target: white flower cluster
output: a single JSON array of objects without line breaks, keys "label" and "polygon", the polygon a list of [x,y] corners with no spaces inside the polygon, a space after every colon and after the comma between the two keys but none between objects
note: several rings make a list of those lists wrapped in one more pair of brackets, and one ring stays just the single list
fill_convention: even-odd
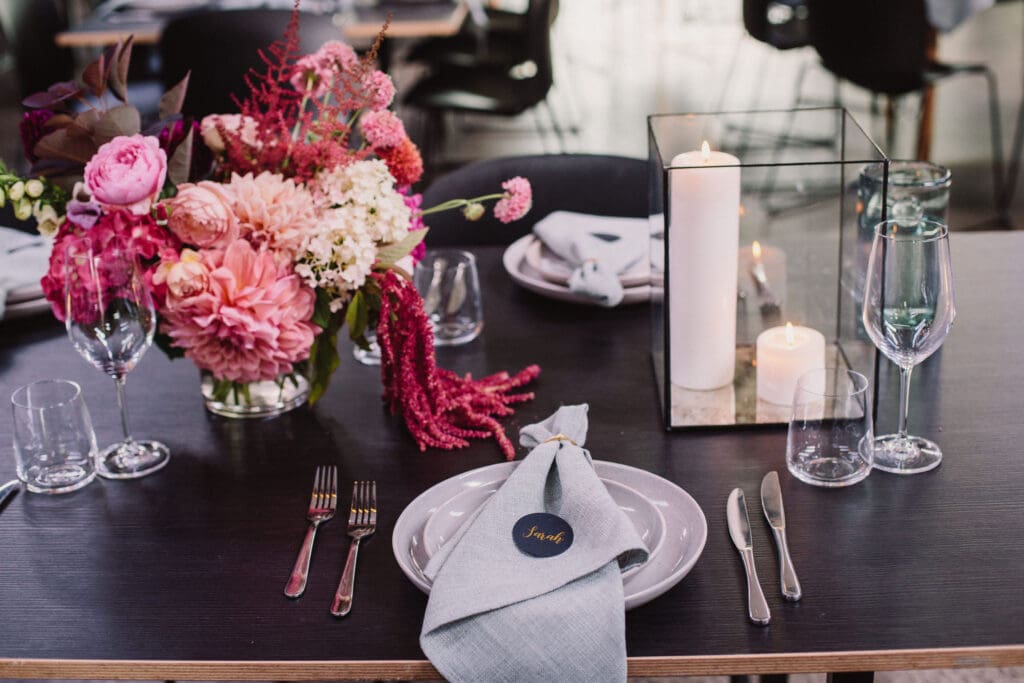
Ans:
[{"label": "white flower cluster", "polygon": [[394,180],[381,160],[362,161],[321,174],[316,181],[323,206],[319,220],[306,235],[294,271],[312,287],[319,287],[332,295],[331,310],[336,311],[343,307],[353,292],[363,285],[376,259],[379,246],[400,240],[407,234],[412,212],[405,204],[402,196],[394,188]]}]

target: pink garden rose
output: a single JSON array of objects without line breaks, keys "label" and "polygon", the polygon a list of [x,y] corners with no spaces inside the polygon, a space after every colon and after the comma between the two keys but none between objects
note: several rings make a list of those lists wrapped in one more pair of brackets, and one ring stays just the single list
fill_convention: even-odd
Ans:
[{"label": "pink garden rose", "polygon": [[119,136],[102,145],[85,167],[84,178],[86,189],[95,201],[108,211],[119,209],[125,209],[136,215],[148,213],[152,203],[163,187],[167,171],[167,154],[161,149],[157,138],[137,134],[132,136]]},{"label": "pink garden rose", "polygon": [[223,185],[209,181],[203,181],[197,184],[182,183],[176,196],[167,202],[170,213],[167,225],[173,233],[185,243],[208,248],[225,248],[239,238],[240,231],[238,221],[232,209],[233,198]]},{"label": "pink garden rose", "polygon": [[261,380],[270,380],[292,371],[295,363],[306,359],[319,328],[310,322],[316,296],[292,270],[290,265],[280,263],[271,252],[257,251],[245,240],[237,240],[225,249],[210,249],[193,252],[185,250],[179,260],[165,260],[154,277],[154,284],[166,286],[167,294],[161,312],[164,321],[160,329],[172,338],[172,345],[185,350],[185,355],[219,379],[245,383]]}]

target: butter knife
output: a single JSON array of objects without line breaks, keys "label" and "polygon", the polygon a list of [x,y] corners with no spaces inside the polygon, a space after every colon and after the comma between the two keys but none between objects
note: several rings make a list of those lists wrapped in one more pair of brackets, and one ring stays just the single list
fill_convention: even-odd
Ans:
[{"label": "butter knife", "polygon": [[755,566],[750,529],[744,493],[741,488],[735,488],[729,495],[727,507],[727,515],[729,531],[733,543],[741,554],[746,572],[748,599],[748,611],[751,622],[758,625],[768,625],[770,621],[770,611],[759,583]]},{"label": "butter knife", "polygon": [[16,494],[20,489],[21,482],[16,479],[0,485],[0,509],[2,509],[6,500]]},{"label": "butter knife", "polygon": [[776,471],[770,471],[763,479],[761,485],[761,501],[765,516],[772,529],[777,548],[780,567],[780,574],[781,592],[785,599],[791,601],[799,601],[802,595],[801,587],[790,556],[787,539],[784,508],[778,475]]}]

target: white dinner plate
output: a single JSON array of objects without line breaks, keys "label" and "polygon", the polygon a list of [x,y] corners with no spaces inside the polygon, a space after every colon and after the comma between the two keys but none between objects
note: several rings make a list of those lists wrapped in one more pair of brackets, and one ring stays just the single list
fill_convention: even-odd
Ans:
[{"label": "white dinner plate", "polygon": [[[515,282],[526,289],[543,296],[554,299],[573,303],[598,306],[597,302],[589,298],[572,292],[565,286],[548,281],[526,261],[525,255],[530,243],[534,238],[532,234],[527,235],[512,243],[505,251],[503,257],[503,266]],[[620,305],[626,305],[647,302],[650,298],[650,286],[645,285],[625,288],[624,297]]]},{"label": "white dinner plate", "polygon": [[[466,523],[471,520],[489,499],[507,481],[502,478],[482,486],[477,486],[460,492],[438,507],[425,523],[422,533],[423,566]],[[665,536],[665,521],[660,511],[652,502],[633,489],[614,481],[602,480],[612,498],[623,512],[629,518],[648,551],[648,563],[661,550]],[[623,578],[642,570],[643,565],[637,565],[623,572]]]},{"label": "white dinner plate", "polygon": [[[677,584],[695,565],[703,549],[707,535],[707,524],[703,513],[696,501],[680,487],[652,473],[625,465],[603,461],[594,461],[595,471],[602,480],[620,484],[637,492],[658,509],[664,520],[665,535],[656,555],[636,572],[624,578],[625,608],[632,609],[656,598]],[[396,523],[392,537],[392,549],[400,568],[410,581],[424,592],[429,594],[431,582],[422,573],[429,558],[423,536],[424,527],[441,506],[465,491],[507,479],[519,462],[506,462],[472,470],[443,481],[422,493],[405,508]]]},{"label": "white dinner plate", "polygon": [[[533,240],[528,246],[524,257],[529,266],[538,272],[545,279],[556,284],[567,285],[571,275],[574,270],[573,266],[546,247],[542,241],[534,236]],[[637,287],[648,284],[650,271],[648,259],[643,258],[618,277],[624,288]]]}]

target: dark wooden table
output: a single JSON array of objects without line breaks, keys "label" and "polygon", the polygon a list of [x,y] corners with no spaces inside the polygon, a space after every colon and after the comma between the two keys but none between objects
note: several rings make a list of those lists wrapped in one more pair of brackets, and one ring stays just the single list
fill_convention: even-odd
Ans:
[{"label": "dark wooden table", "polygon": [[[823,490],[800,484],[784,472],[784,428],[665,433],[661,428],[648,352],[648,312],[645,306],[608,310],[555,303],[518,289],[501,269],[498,248],[480,249],[487,323],[482,339],[439,355],[448,367],[481,373],[540,363],[537,397],[507,422],[509,431],[547,416],[562,403],[591,403],[589,445],[596,457],[646,468],[680,484],[696,498],[707,515],[710,538],[692,574],[664,596],[627,614],[630,675],[690,675],[1024,665],[1024,467],[1021,387],[1024,383],[1023,234],[970,234],[952,239],[959,317],[945,348],[916,372],[911,426],[941,443],[947,458],[937,471],[908,478],[878,473],[848,490]],[[391,555],[390,534],[399,512],[422,490],[459,472],[501,460],[493,443],[481,443],[460,452],[418,452],[400,423],[381,408],[377,369],[357,365],[347,353],[327,397],[315,407],[263,422],[229,421],[206,414],[199,399],[197,371],[186,361],[169,362],[152,350],[128,380],[134,432],[169,443],[174,458],[164,471],[135,482],[100,481],[65,497],[19,494],[0,515],[0,678],[263,679],[416,678],[437,676],[417,644],[426,597],[407,581]],[[304,513],[314,464],[337,463],[343,480],[374,478],[380,483],[380,531],[362,548],[353,614],[339,622],[327,612],[347,548],[344,522],[322,526],[306,596],[293,602],[281,594],[305,528]],[[793,557],[806,595],[797,605],[782,602],[770,532],[754,507],[751,521],[762,583],[773,613],[772,626],[758,628],[747,623],[742,565],[726,534],[725,501],[737,484],[756,500],[760,479],[770,469],[781,470]],[[81,381],[102,443],[117,438],[117,422],[112,383],[78,357],[55,322],[37,319],[0,327],[0,396],[44,376]],[[893,374],[886,374],[880,430],[894,428]],[[0,444],[12,438],[9,411],[0,420]],[[12,459],[0,457],[0,481],[14,476]]]}]

